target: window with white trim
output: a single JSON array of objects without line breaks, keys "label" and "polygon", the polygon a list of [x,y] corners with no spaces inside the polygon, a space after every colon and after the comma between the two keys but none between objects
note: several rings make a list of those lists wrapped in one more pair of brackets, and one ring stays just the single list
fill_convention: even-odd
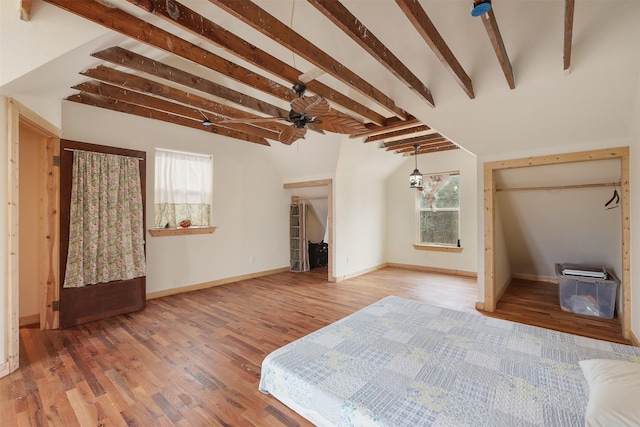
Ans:
[{"label": "window with white trim", "polygon": [[213,163],[211,155],[156,149],[155,156],[154,217],[154,228],[170,228],[194,226],[210,226],[211,220],[212,191],[213,183]]},{"label": "window with white trim", "polygon": [[416,216],[417,244],[422,245],[445,246],[459,247],[459,226],[460,208],[459,185],[459,172],[428,174],[424,175],[424,186],[422,190],[416,191]]}]

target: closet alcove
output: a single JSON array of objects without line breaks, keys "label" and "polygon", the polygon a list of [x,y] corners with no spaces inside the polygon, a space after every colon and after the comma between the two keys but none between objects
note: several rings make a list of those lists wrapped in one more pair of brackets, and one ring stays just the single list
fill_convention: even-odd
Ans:
[{"label": "closet alcove", "polygon": [[478,307],[490,312],[495,311],[499,300],[514,279],[553,283],[557,283],[555,263],[591,264],[605,267],[621,280],[617,297],[617,313],[624,337],[628,338],[630,321],[629,276],[630,267],[629,254],[628,147],[488,163],[484,167],[485,207],[485,301]]}]

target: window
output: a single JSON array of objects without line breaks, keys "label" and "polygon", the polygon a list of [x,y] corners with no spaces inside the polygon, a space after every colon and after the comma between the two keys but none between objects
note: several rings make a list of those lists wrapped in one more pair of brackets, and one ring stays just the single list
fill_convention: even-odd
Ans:
[{"label": "window", "polygon": [[418,235],[417,241],[419,245],[459,246],[459,171],[450,173],[445,173],[425,175],[423,190],[417,191],[416,212]]},{"label": "window", "polygon": [[210,226],[213,172],[212,156],[198,154],[157,149],[155,154],[154,223],[155,228],[176,228],[183,220],[189,220],[192,226]]}]

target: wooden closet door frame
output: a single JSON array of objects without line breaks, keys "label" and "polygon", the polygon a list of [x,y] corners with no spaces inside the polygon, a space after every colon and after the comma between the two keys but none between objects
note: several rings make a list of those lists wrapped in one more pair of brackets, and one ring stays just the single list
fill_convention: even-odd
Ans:
[{"label": "wooden closet door frame", "polygon": [[39,179],[42,190],[41,215],[43,219],[39,225],[40,245],[40,257],[43,262],[39,267],[40,317],[40,329],[53,329],[58,327],[58,314],[54,309],[54,301],[58,301],[59,259],[59,202],[58,169],[53,160],[59,155],[59,143],[62,132],[54,125],[12,98],[7,98],[8,140],[8,156],[7,160],[8,182],[8,222],[7,251],[8,255],[7,276],[8,287],[6,312],[7,316],[7,329],[9,333],[7,346],[8,360],[6,364],[0,366],[0,377],[16,370],[19,366],[19,229],[18,225],[19,211],[19,163],[20,125],[27,126],[41,137],[40,150],[47,166],[41,172]]}]

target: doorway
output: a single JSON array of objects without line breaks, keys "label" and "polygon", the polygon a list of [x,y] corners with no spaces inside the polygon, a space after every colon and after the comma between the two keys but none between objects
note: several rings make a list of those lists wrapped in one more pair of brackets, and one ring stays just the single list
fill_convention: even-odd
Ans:
[{"label": "doorway", "polygon": [[[58,327],[57,307],[55,303],[58,299],[59,212],[59,173],[55,162],[59,155],[59,142],[62,131],[15,100],[10,98],[8,102],[8,141],[9,151],[7,168],[10,172],[8,184],[8,214],[9,232],[7,243],[9,258],[7,280],[8,284],[7,305],[7,326],[10,333],[7,347],[8,355],[9,373],[18,368],[19,352],[19,338],[21,285],[25,286],[25,292],[32,292],[35,288],[37,296],[27,306],[23,322],[33,323],[37,320],[41,329],[53,329]],[[25,183],[29,194],[22,210],[20,203],[20,187]],[[30,266],[33,273],[25,277],[25,284],[21,283],[21,259],[23,255],[28,259],[23,263],[23,274]],[[20,174],[20,159],[21,153],[28,157],[22,166],[28,168]],[[21,223],[20,218],[21,213],[27,216],[26,223]],[[38,170],[29,170],[35,163]],[[27,178],[26,173],[36,174]],[[27,248],[21,248],[21,243],[26,244]],[[37,196],[29,193],[37,192]],[[37,212],[28,212],[33,209]]]},{"label": "doorway", "polygon": [[[286,189],[299,189],[313,187],[325,187],[326,191],[325,195],[320,196],[323,200],[326,196],[326,208],[327,212],[326,227],[326,242],[328,246],[327,275],[327,280],[330,282],[335,282],[336,280],[333,269],[334,257],[335,250],[334,250],[333,227],[333,200],[332,179],[326,179],[324,180],[306,181],[290,183],[287,183],[282,186]],[[316,195],[315,197],[320,197]]]}]

